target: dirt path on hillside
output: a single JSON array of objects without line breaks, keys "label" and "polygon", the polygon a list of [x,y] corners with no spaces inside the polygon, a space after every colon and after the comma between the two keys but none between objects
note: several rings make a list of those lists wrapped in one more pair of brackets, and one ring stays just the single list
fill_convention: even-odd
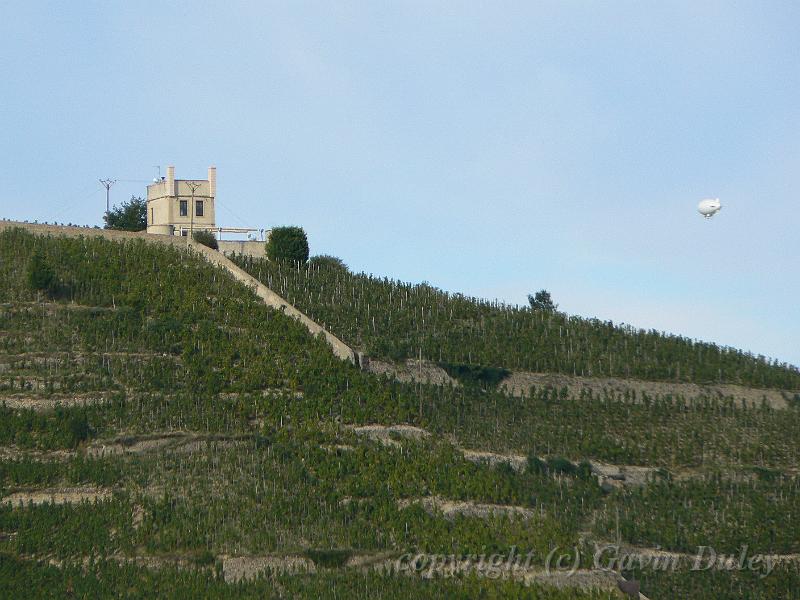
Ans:
[{"label": "dirt path on hillside", "polygon": [[503,454],[487,451],[471,450],[462,448],[461,451],[465,458],[472,462],[480,464],[485,464],[491,467],[494,467],[500,464],[507,464],[514,470],[520,472],[524,471],[527,466],[527,457],[523,455],[511,454]]},{"label": "dirt path on hillside", "polygon": [[180,431],[143,435],[125,435],[110,439],[96,440],[87,447],[86,454],[90,457],[97,457],[127,454],[142,454],[164,450],[183,452],[198,452],[203,450],[210,444],[214,444],[218,447],[230,447],[246,443],[251,440],[253,436],[248,434],[209,434]]},{"label": "dirt path on hillside", "polygon": [[[591,391],[595,397],[601,397],[605,391],[623,396],[627,393],[640,400],[644,394],[652,398],[671,396],[675,398],[681,397],[690,402],[708,398],[733,398],[738,405],[760,406],[763,400],[774,409],[787,409],[792,398],[800,391],[750,388],[731,384],[705,384],[639,380],[608,377],[594,377],[572,376],[560,374],[515,371],[500,384],[500,389],[510,395],[520,397],[527,396],[532,388],[542,389],[550,388],[559,390],[566,387],[571,397],[580,397],[582,391]],[[370,358],[366,368],[369,372],[379,375],[387,375],[401,382],[440,385],[460,386],[459,382],[448,375],[446,371],[434,363],[409,359],[404,363],[395,363]]]},{"label": "dirt path on hillside", "polygon": [[640,401],[644,393],[651,398],[671,396],[675,398],[682,397],[689,401],[694,401],[705,398],[721,398],[732,397],[737,403],[749,406],[760,406],[763,400],[774,409],[788,409],[788,399],[793,397],[794,392],[769,389],[759,389],[727,384],[716,384],[702,385],[691,383],[663,382],[613,378],[595,378],[545,373],[514,372],[500,384],[501,389],[513,396],[523,397],[529,394],[531,388],[541,389],[545,388],[560,389],[566,387],[571,397],[580,397],[582,391],[591,392],[596,397],[602,397],[604,392],[613,392],[623,397],[625,393],[634,394]]},{"label": "dirt path on hillside", "polygon": [[418,427],[403,424],[386,426],[375,425],[354,426],[350,428],[358,435],[362,435],[388,446],[400,446],[399,440],[393,439],[396,437],[417,440],[421,440],[431,436],[430,432]]},{"label": "dirt path on hillside", "polygon": [[[549,571],[540,566],[525,564],[525,557],[515,557],[506,564],[489,563],[488,557],[468,559],[451,556],[403,554],[385,552],[379,553],[354,555],[348,559],[344,568],[388,574],[398,574],[426,579],[467,575],[497,579],[518,581],[527,585],[539,585],[555,587],[560,589],[605,590],[616,589],[618,578],[614,573],[604,570]],[[224,580],[229,583],[251,580],[268,572],[284,574],[316,573],[320,570],[310,559],[296,555],[279,555],[222,557]]]},{"label": "dirt path on hillside", "polygon": [[16,492],[5,497],[0,500],[1,504],[9,504],[15,507],[26,506],[31,503],[37,505],[48,503],[57,504],[79,503],[83,501],[93,502],[99,500],[107,500],[112,498],[112,490],[104,488],[83,487],[69,488],[54,488]]},{"label": "dirt path on hillside", "polygon": [[414,499],[401,499],[396,503],[401,510],[417,505],[422,506],[426,512],[433,514],[441,513],[445,518],[452,518],[458,516],[485,518],[502,516],[517,517],[525,520],[535,518],[540,512],[528,507],[509,505],[485,504],[468,501],[451,500],[435,496]]},{"label": "dirt path on hillside", "polygon": [[70,450],[61,450],[45,451],[26,449],[11,445],[12,446],[0,446],[0,461],[11,461],[28,460],[42,462],[62,462],[68,460],[77,456],[77,452]]},{"label": "dirt path on hillside", "polygon": [[32,410],[38,412],[50,411],[60,406],[66,408],[107,403],[113,393],[105,392],[89,392],[91,393],[61,394],[53,394],[46,396],[34,396],[27,394],[19,394],[0,396],[0,404],[14,410]]},{"label": "dirt path on hillside", "polygon": [[461,386],[458,381],[448,375],[446,371],[434,363],[409,359],[404,363],[393,363],[376,359],[370,359],[365,370],[378,375],[387,375],[403,383],[419,383],[435,385],[451,385],[455,387]]}]

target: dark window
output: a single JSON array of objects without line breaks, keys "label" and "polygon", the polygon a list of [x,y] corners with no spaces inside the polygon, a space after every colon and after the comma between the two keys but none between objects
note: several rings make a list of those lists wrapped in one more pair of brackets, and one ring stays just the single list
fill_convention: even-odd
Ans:
[{"label": "dark window", "polygon": [[188,202],[185,200],[181,200],[179,203],[179,214],[183,217],[188,216]]},{"label": "dark window", "polygon": [[196,206],[195,215],[199,217],[205,216],[204,215],[204,208],[203,204],[204,204],[202,200],[197,200],[196,202]]},{"label": "dark window", "polygon": [[152,207],[150,210],[150,223],[153,224],[154,224],[154,210]]}]

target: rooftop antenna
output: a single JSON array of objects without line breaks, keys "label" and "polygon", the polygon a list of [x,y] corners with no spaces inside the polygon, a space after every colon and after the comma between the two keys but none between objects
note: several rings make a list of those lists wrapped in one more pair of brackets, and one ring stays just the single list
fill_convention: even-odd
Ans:
[{"label": "rooftop antenna", "polygon": [[157,166],[153,166],[153,168],[158,170],[158,174],[157,178],[152,181],[156,182],[160,182],[162,178],[161,176],[161,172],[160,165],[155,165]]},{"label": "rooftop antenna", "polygon": [[106,200],[107,198],[106,207],[106,217],[108,218],[110,211],[110,189],[116,182],[116,180],[106,179],[100,179],[99,181],[106,189]]}]

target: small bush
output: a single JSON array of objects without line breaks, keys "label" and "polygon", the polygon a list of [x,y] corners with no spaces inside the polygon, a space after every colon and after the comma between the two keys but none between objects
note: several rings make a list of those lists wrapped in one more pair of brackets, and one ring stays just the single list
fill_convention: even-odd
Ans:
[{"label": "small bush", "polygon": [[203,567],[204,566],[209,566],[214,564],[216,560],[216,556],[209,550],[205,549],[193,555],[192,559],[195,565]]},{"label": "small bush", "polygon": [[71,439],[71,446],[74,448],[85,442],[89,439],[91,433],[91,429],[85,415],[73,415],[69,420],[68,426]]},{"label": "small bush", "polygon": [[348,271],[348,267],[340,258],[329,255],[317,255],[309,259],[308,267],[313,268],[317,268],[321,270],[331,270]]},{"label": "small bush", "polygon": [[510,371],[503,368],[472,365],[440,363],[440,366],[451,376],[466,386],[479,386],[487,389],[491,388],[495,388],[506,378],[510,375]]},{"label": "small bush", "polygon": [[219,249],[217,238],[212,232],[204,230],[198,230],[193,233],[193,240],[198,243],[208,247],[215,250]]},{"label": "small bush", "polygon": [[586,461],[582,461],[577,467],[576,472],[576,476],[581,479],[585,480],[589,480],[593,477],[591,464]]},{"label": "small bush", "polygon": [[306,263],[309,257],[309,247],[306,234],[302,228],[298,227],[279,227],[272,230],[268,241],[266,245],[266,253],[268,258],[273,261],[281,262]]},{"label": "small bush", "polygon": [[553,457],[547,460],[547,466],[549,471],[554,474],[557,473],[569,475],[575,475],[577,472],[577,466],[567,459],[562,457]]},{"label": "small bush", "polygon": [[27,273],[27,277],[28,283],[31,289],[38,292],[49,292],[54,290],[56,280],[54,271],[45,258],[41,253],[37,251],[32,256],[28,264]]},{"label": "small bush", "polygon": [[533,454],[530,454],[527,459],[527,470],[532,473],[541,474],[547,474],[548,471],[547,466],[543,461]]},{"label": "small bush", "polygon": [[303,555],[313,561],[315,565],[327,568],[342,568],[352,555],[352,551],[345,549],[308,549],[304,551]]},{"label": "small bush", "polygon": [[776,481],[782,478],[783,474],[780,470],[765,468],[766,467],[754,466],[753,471],[757,477],[761,481],[765,481],[769,482]]}]

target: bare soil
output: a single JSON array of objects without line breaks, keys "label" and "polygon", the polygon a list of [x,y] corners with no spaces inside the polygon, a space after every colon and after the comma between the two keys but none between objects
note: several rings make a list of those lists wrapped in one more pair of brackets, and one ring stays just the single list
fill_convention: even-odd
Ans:
[{"label": "bare soil", "polygon": [[398,501],[398,508],[404,509],[417,504],[421,505],[428,513],[442,513],[445,518],[451,518],[459,515],[463,516],[485,518],[500,516],[518,517],[524,519],[534,518],[537,514],[536,510],[526,507],[510,505],[483,504],[466,501],[456,501],[433,496],[416,499],[402,499]]},{"label": "bare soil", "polygon": [[317,570],[315,564],[308,558],[290,555],[269,555],[267,556],[250,556],[226,557],[222,560],[224,580],[228,583],[234,583],[244,580],[250,580],[255,578],[267,571],[283,574],[313,573]]},{"label": "bare soil", "polygon": [[92,393],[68,394],[52,394],[45,396],[36,396],[28,394],[16,394],[4,396],[0,396],[0,404],[15,410],[33,410],[39,412],[43,412],[52,410],[59,406],[66,407],[83,406],[106,403],[109,399],[111,393],[105,392],[90,392]]},{"label": "bare soil", "polygon": [[750,406],[760,406],[763,400],[774,409],[788,409],[788,398],[792,398],[795,392],[770,389],[759,389],[727,384],[714,384],[702,385],[690,383],[646,381],[630,379],[571,376],[548,373],[514,372],[501,383],[501,389],[514,396],[523,397],[530,393],[531,388],[541,389],[546,388],[558,389],[566,388],[571,397],[579,397],[582,391],[591,391],[595,397],[599,396],[608,391],[623,395],[627,392],[634,393],[637,399],[641,400],[644,394],[652,398],[671,396],[675,398],[681,397],[690,402],[708,398],[732,398],[738,403]]},{"label": "bare soil", "polygon": [[204,450],[209,443],[230,446],[241,443],[246,443],[250,436],[242,435],[204,434],[181,431],[144,435],[130,435],[104,440],[96,440],[89,445],[86,450],[87,457],[95,457],[126,454],[141,454],[166,450],[181,452],[198,452]]},{"label": "bare soil", "polygon": [[510,465],[512,469],[519,472],[524,471],[527,465],[527,457],[523,455],[509,454],[503,454],[485,451],[462,449],[461,451],[466,459],[476,463],[482,463],[493,467],[502,464],[506,464]]},{"label": "bare soil", "polygon": [[431,435],[428,431],[414,426],[401,424],[388,426],[380,425],[369,425],[352,427],[353,431],[358,435],[363,435],[373,440],[388,446],[400,446],[400,443],[392,437],[393,435],[416,440],[425,439]]},{"label": "bare soil", "polygon": [[440,367],[430,362],[411,359],[402,364],[398,364],[374,359],[370,359],[366,369],[370,372],[379,375],[387,375],[399,381],[406,383],[419,383],[435,385],[445,385],[460,386],[459,382],[451,377]]},{"label": "bare soil", "polygon": [[4,504],[10,504],[14,506],[26,506],[30,503],[37,505],[48,503],[58,504],[75,503],[79,503],[85,500],[92,502],[98,500],[104,500],[112,498],[112,491],[108,489],[84,487],[85,488],[59,488],[25,491],[20,491],[5,497],[0,501]]}]

